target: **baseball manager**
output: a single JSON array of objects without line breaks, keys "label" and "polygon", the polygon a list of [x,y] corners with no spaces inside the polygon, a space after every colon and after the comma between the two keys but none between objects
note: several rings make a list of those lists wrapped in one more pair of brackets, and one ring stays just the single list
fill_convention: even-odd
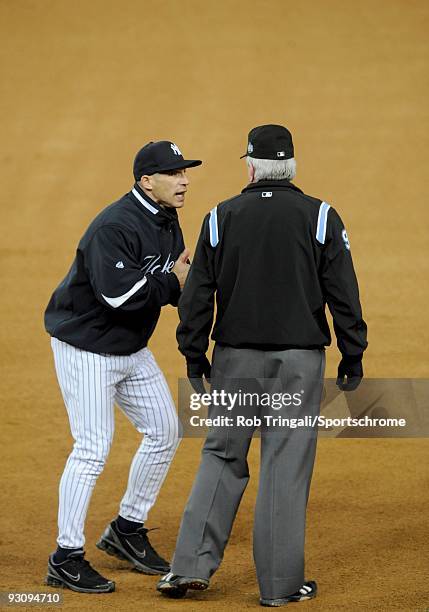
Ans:
[{"label": "baseball manager", "polygon": [[[339,215],[327,202],[308,196],[292,183],[296,169],[292,136],[284,126],[264,125],[253,129],[248,136],[247,163],[250,183],[240,194],[214,207],[204,220],[195,255],[179,304],[180,323],[177,333],[179,348],[186,358],[188,374],[196,390],[201,389],[203,376],[212,379],[212,389],[237,390],[246,379],[255,387],[287,389],[301,394],[303,401],[288,409],[287,415],[315,417],[319,414],[325,364],[325,348],[331,341],[325,310],[327,303],[333,318],[334,328],[342,358],[338,370],[337,384],[344,390],[355,390],[363,375],[362,356],[367,346],[366,336],[367,328],[363,319],[347,233]],[[261,426],[261,467],[254,526],[254,554],[262,605],[272,607],[315,597],[318,588],[314,581],[304,581],[304,545],[306,508],[316,449],[317,431],[309,427],[281,427],[273,431],[271,427]],[[182,520],[171,570],[158,584],[158,590],[167,596],[180,597],[189,589],[204,590],[221,562],[239,504],[249,478],[247,455],[254,427],[240,435],[232,435],[227,427],[212,427],[204,445],[200,467]],[[212,336],[216,343],[211,367],[206,355],[214,314],[215,293],[217,310]],[[208,411],[211,418],[225,413],[225,407],[219,407],[213,402]],[[270,407],[259,407],[259,415],[269,416]]]},{"label": "baseball manager", "polygon": [[178,219],[177,210],[183,207],[188,184],[186,169],[201,164],[200,160],[185,160],[176,144],[169,141],[147,143],[136,155],[133,170],[135,183],[131,191],[103,210],[90,225],[79,243],[74,261],[67,275],[54,292],[45,313],[45,326],[51,337],[57,376],[68,414],[74,445],[60,480],[57,551],[49,557],[47,583],[85,593],[112,592],[116,584],[102,576],[84,559],[84,523],[93,488],[109,453],[114,431],[114,402],[116,402],[144,438],[132,461],[127,488],[121,502],[118,515],[106,529],[96,546],[108,553],[127,560],[140,572],[162,575],[170,566],[151,546],[144,523],[164,480],[178,444],[178,422],[174,404],[164,376],[147,345],[153,333],[163,306],[177,303],[189,269],[188,257]]}]

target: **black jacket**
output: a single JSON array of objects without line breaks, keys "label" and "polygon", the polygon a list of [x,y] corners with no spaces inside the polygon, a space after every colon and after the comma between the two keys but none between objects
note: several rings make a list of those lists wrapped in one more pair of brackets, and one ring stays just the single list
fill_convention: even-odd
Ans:
[{"label": "black jacket", "polygon": [[260,181],[245,188],[241,194],[218,205],[204,219],[194,258],[179,304],[180,323],[177,332],[180,351],[189,358],[198,358],[206,352],[213,320],[215,292],[217,311],[212,337],[216,342],[233,347],[246,347],[264,350],[281,350],[289,348],[319,348],[330,344],[331,338],[324,307],[327,302],[333,318],[339,349],[344,355],[359,355],[366,349],[366,325],[362,317],[358,288],[346,232],[338,213],[325,202],[308,196],[287,180],[274,181]]},{"label": "black jacket", "polygon": [[176,275],[171,272],[175,261],[184,248],[183,236],[179,225],[177,213],[174,209],[164,209],[146,196],[136,183],[133,190],[103,210],[92,222],[79,243],[75,259],[69,272],[54,292],[45,312],[45,326],[49,334],[72,345],[92,352],[127,355],[137,351],[146,346],[154,330],[160,314],[161,307],[167,304],[177,305],[180,294],[180,286]]}]

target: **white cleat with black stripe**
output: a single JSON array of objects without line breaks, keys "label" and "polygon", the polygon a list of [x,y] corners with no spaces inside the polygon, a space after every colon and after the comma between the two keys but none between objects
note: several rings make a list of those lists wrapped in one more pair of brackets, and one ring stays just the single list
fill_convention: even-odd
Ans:
[{"label": "white cleat with black stripe", "polygon": [[311,599],[315,597],[317,593],[317,585],[315,581],[309,581],[304,583],[300,589],[295,593],[291,595],[279,598],[271,599],[261,598],[259,603],[263,606],[272,607],[279,607],[287,604],[293,602],[298,602],[307,600]]},{"label": "white cleat with black stripe", "polygon": [[171,598],[181,598],[185,596],[188,589],[201,591],[207,589],[209,585],[209,581],[203,578],[179,576],[170,572],[163,577],[157,584],[157,590],[164,595]]}]

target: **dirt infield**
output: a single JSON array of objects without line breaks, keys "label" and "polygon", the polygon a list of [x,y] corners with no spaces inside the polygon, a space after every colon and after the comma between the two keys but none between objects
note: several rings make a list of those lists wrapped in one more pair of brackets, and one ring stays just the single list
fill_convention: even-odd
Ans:
[{"label": "dirt infield", "polygon": [[[125,1],[5,0],[0,7],[3,52],[1,109],[2,141],[1,339],[2,343],[2,498],[0,590],[42,591],[47,557],[55,545],[57,484],[72,442],[41,317],[49,296],[70,265],[78,239],[96,212],[132,187],[131,163],[135,151],[149,139],[174,139],[188,157],[204,159],[203,167],[190,170],[191,185],[181,220],[187,244],[193,250],[203,216],[215,203],[238,192],[246,183],[242,155],[250,127],[267,122],[288,124],[294,136],[298,170],[296,183],[308,193],[323,198],[339,210],[346,224],[359,279],[370,344],[364,364],[367,377],[429,377],[427,295],[427,230],[429,219],[426,191],[428,136],[427,30],[429,7],[423,0],[297,2],[240,0],[201,3],[196,0]],[[427,568],[428,439],[347,440],[323,439],[319,445],[309,507],[307,541],[307,577],[319,580],[320,596],[299,606],[304,610],[428,610]],[[252,474],[223,563],[208,592],[182,601],[166,601],[153,590],[157,579],[128,571],[126,565],[102,554],[93,545],[108,521],[115,516],[138,435],[118,412],[115,439],[108,463],[94,493],[87,522],[87,556],[101,572],[118,583],[112,595],[86,596],[65,591],[63,609],[72,610],[219,610],[260,609],[251,549],[253,510],[257,487],[258,439],[253,442],[250,457]],[[180,519],[198,462],[201,440],[183,440],[147,526],[161,526],[152,539],[161,552],[171,556]],[[177,378],[184,375],[184,363],[175,348],[176,311],[167,307],[150,345],[177,399]],[[327,376],[334,376],[339,356],[335,346],[328,350]]]}]

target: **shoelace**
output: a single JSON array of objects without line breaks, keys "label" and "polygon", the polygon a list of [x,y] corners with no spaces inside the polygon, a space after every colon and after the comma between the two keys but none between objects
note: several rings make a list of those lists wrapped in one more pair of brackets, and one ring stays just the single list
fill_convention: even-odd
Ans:
[{"label": "shoelace", "polygon": [[148,529],[144,527],[141,527],[137,529],[136,533],[138,533],[143,539],[146,548],[152,553],[158,557],[162,558],[154,549],[151,544],[148,538],[147,533],[151,531],[153,531],[158,529],[160,528],[154,528]]},{"label": "shoelace", "polygon": [[69,558],[72,564],[73,569],[76,568],[76,570],[83,570],[92,577],[97,578],[102,576],[90,565],[89,561],[85,560],[83,555],[77,556],[71,556],[71,554]]}]

